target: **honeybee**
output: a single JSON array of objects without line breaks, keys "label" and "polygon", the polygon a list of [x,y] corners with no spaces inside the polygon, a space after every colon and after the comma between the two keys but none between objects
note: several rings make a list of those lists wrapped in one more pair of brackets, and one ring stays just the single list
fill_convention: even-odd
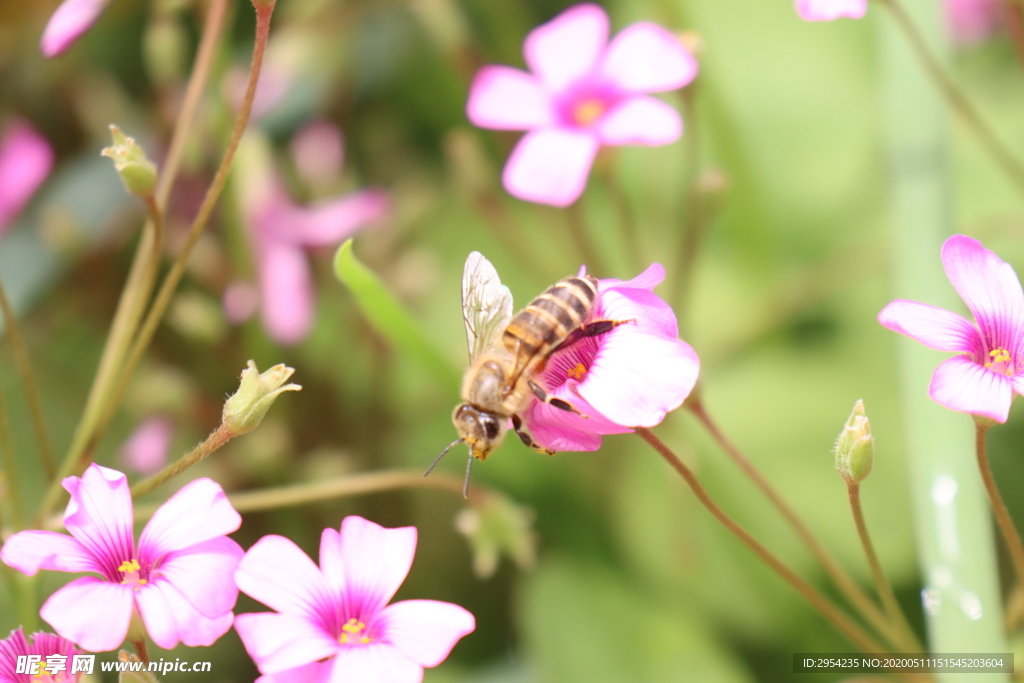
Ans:
[{"label": "honeybee", "polygon": [[454,410],[452,419],[459,436],[439,454],[423,476],[428,475],[444,455],[458,443],[466,442],[470,451],[463,494],[467,497],[473,458],[483,461],[502,443],[510,425],[526,446],[551,456],[553,452],[538,444],[523,428],[520,415],[535,398],[559,409],[582,415],[570,402],[550,396],[538,379],[552,355],[584,338],[604,334],[625,321],[600,320],[588,322],[598,294],[598,280],[588,275],[567,277],[549,288],[513,317],[511,292],[502,283],[493,265],[477,251],[467,257],[462,280],[462,306],[467,335],[470,365],[463,378],[460,403]]}]

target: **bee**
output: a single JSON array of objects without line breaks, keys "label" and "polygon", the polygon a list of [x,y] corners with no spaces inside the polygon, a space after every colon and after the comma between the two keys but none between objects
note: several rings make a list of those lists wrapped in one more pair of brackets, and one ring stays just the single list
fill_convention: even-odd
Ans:
[{"label": "bee", "polygon": [[470,450],[463,493],[467,497],[473,458],[483,461],[502,443],[510,426],[527,446],[550,456],[553,452],[538,444],[523,428],[520,414],[536,399],[586,418],[571,403],[549,395],[538,379],[552,355],[584,338],[604,334],[625,321],[600,320],[589,321],[598,293],[598,280],[588,275],[567,277],[549,288],[513,317],[512,296],[508,288],[502,284],[494,266],[475,250],[466,260],[462,283],[462,307],[467,336],[470,365],[464,376],[461,393],[462,402],[454,410],[452,419],[459,437],[445,448],[425,472],[426,477],[450,449],[463,441]]}]

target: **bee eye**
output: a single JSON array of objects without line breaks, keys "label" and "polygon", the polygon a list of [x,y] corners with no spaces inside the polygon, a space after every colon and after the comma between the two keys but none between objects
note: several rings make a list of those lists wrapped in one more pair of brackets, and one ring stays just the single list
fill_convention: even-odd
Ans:
[{"label": "bee eye", "polygon": [[488,419],[484,422],[484,426],[486,433],[488,439],[495,439],[498,435],[499,430],[498,425],[496,421],[492,419]]}]

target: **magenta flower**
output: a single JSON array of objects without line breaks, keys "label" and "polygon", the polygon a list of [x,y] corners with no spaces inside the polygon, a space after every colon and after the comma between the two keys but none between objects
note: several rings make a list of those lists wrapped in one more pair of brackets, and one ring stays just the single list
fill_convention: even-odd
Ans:
[{"label": "magenta flower", "polygon": [[866,14],[868,0],[795,0],[796,11],[801,18],[807,21],[831,21],[843,17],[857,19],[861,18]]},{"label": "magenta flower", "polygon": [[554,396],[572,404],[583,417],[535,400],[522,416],[529,432],[539,444],[553,451],[594,451],[600,448],[602,435],[632,432],[632,427],[651,427],[661,422],[667,412],[679,407],[691,392],[699,373],[699,359],[692,347],[678,339],[678,325],[673,311],[652,289],[664,279],[664,268],[656,263],[634,279],[625,282],[613,279],[599,280],[597,301],[590,318],[635,321],[620,325],[605,335],[583,339],[553,356],[541,376],[541,384]]},{"label": "magenta flower", "polygon": [[165,416],[153,416],[142,421],[123,445],[120,454],[122,462],[128,467],[144,476],[148,476],[158,472],[166,465],[169,450],[173,439],[174,429],[172,421]]},{"label": "magenta flower", "polygon": [[[77,683],[81,677],[80,671],[72,674],[73,664],[72,658],[81,653],[73,643],[50,633],[40,632],[33,634],[31,642],[25,637],[22,629],[19,628],[11,632],[8,638],[0,640],[0,683]],[[33,675],[16,673],[18,658],[33,655],[40,657],[38,670],[39,674]],[[64,658],[53,662],[48,662],[47,657],[58,655]],[[63,670],[58,669],[63,663]]]},{"label": "magenta flower", "polygon": [[913,301],[897,300],[890,303],[878,314],[878,321],[887,328],[908,336],[934,349],[960,354],[941,363],[934,372],[929,390],[930,398],[946,408],[989,418],[1001,423],[1006,422],[1014,392],[1024,394],[1024,294],[1019,280],[1012,267],[972,238],[957,235],[947,239],[942,248],[942,261],[948,277],[974,317],[974,325],[956,313]]},{"label": "magenta flower", "polygon": [[192,481],[164,503],[147,523],[137,544],[133,538],[133,506],[125,474],[93,464],[80,477],[66,477],[62,483],[71,496],[63,521],[71,535],[35,530],[17,532],[0,548],[0,561],[32,577],[41,569],[78,573],[88,572],[100,575],[78,578],[56,591],[44,604],[39,614],[62,636],[91,651],[109,651],[122,645],[132,623],[140,620],[154,642],[167,650],[182,642],[189,646],[210,646],[231,627],[237,592],[232,576],[244,551],[226,535],[239,527],[241,520],[218,484],[206,478]]},{"label": "magenta flower", "polygon": [[529,33],[524,43],[524,56],[532,74],[505,66],[486,66],[477,73],[468,95],[467,116],[474,125],[488,129],[529,131],[517,144],[504,168],[503,185],[512,195],[530,201],[562,207],[572,204],[582,193],[595,155],[601,145],[633,145],[660,146],[676,141],[682,133],[682,121],[676,109],[647,94],[678,89],[692,81],[697,72],[697,62],[673,33],[651,22],[639,22],[626,27],[608,44],[609,20],[604,9],[592,3],[574,6]]},{"label": "magenta flower", "polygon": [[59,55],[65,51],[83,34],[94,24],[111,0],[65,0],[52,15],[44,30],[40,46],[42,53],[49,58]]},{"label": "magenta flower", "polygon": [[262,538],[245,555],[235,576],[239,589],[278,612],[237,615],[235,628],[263,676],[256,683],[330,683],[348,681],[391,683],[416,683],[422,680],[423,667],[435,667],[445,659],[458,640],[475,629],[475,617],[459,605],[431,600],[409,600],[387,605],[410,571],[418,535],[415,527],[387,529],[355,515],[344,518],[340,533],[329,528],[322,532],[319,569],[291,540],[273,535]]},{"label": "magenta flower", "polygon": [[45,179],[52,168],[54,153],[48,142],[26,122],[21,120],[15,120],[8,124],[0,141],[0,234],[4,233]]},{"label": "magenta flower", "polygon": [[997,31],[1002,19],[1002,0],[945,0],[946,20],[949,33],[955,43],[962,45],[970,45],[980,43],[988,38]]}]

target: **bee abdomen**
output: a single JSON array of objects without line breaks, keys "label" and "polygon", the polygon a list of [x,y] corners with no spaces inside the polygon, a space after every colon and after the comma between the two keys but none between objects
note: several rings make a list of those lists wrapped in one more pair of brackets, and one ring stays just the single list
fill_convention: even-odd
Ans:
[{"label": "bee abdomen", "polygon": [[575,329],[584,323],[592,308],[597,293],[596,280],[586,276],[565,279],[554,285],[534,300],[510,322],[502,337],[506,348],[515,353],[538,354],[562,341]]}]

